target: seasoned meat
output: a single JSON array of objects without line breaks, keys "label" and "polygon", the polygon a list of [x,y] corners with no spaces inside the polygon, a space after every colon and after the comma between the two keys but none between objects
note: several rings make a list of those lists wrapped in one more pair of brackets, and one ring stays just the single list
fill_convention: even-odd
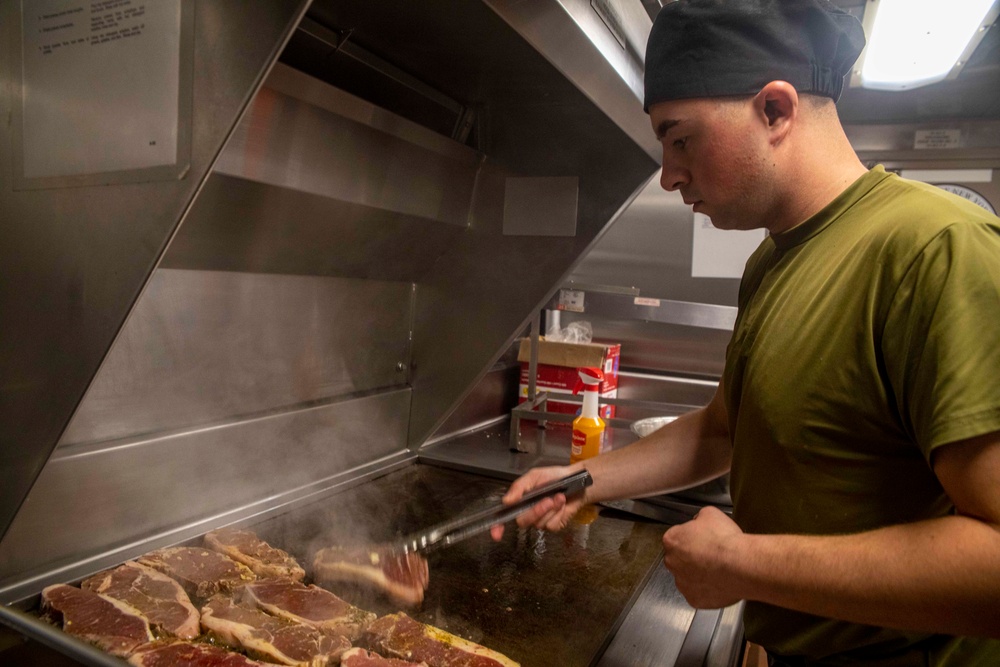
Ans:
[{"label": "seasoned meat", "polygon": [[400,554],[387,551],[331,547],[319,550],[314,559],[314,576],[317,581],[325,582],[342,581],[365,585],[378,589],[399,603],[412,606],[420,604],[429,581],[429,572],[426,560],[417,553]]},{"label": "seasoned meat", "polygon": [[352,646],[343,635],[266,614],[259,610],[234,602],[231,598],[220,595],[213,598],[202,608],[202,626],[224,642],[235,647],[240,647],[251,653],[281,664],[292,665],[306,663],[311,667],[323,667],[328,664],[337,664],[342,653]]},{"label": "seasoned meat", "polygon": [[149,625],[138,610],[120,601],[89,591],[63,584],[46,587],[42,592],[42,610],[45,615],[62,625],[64,631],[85,640],[114,655],[126,657],[139,646],[153,640]]},{"label": "seasoned meat", "polygon": [[431,667],[519,667],[517,663],[496,652],[437,628],[419,623],[402,612],[379,618],[367,628],[361,642],[381,654],[413,661],[424,661]]},{"label": "seasoned meat", "polygon": [[178,582],[191,597],[201,601],[221,592],[231,592],[244,583],[253,581],[257,578],[250,569],[217,552],[195,547],[173,547],[152,552],[139,558],[138,562],[166,574]]},{"label": "seasoned meat", "polygon": [[273,667],[274,663],[259,662],[225,649],[207,644],[181,641],[151,643],[139,648],[129,659],[129,663],[138,667]]},{"label": "seasoned meat", "polygon": [[197,637],[200,632],[200,616],[181,586],[173,579],[155,570],[135,562],[127,562],[117,568],[101,573],[83,581],[80,587],[127,603],[138,610],[159,633],[186,639]]},{"label": "seasoned meat", "polygon": [[308,586],[286,579],[267,579],[246,585],[242,590],[242,599],[273,615],[315,627],[329,630],[355,641],[363,629],[376,618],[375,614],[356,607],[324,589],[313,585]]},{"label": "seasoned meat", "polygon": [[341,667],[428,667],[426,663],[422,662],[417,663],[393,658],[387,658],[360,648],[353,648],[345,652],[341,657]]},{"label": "seasoned meat", "polygon": [[287,552],[271,546],[257,537],[252,531],[229,528],[224,528],[205,534],[204,543],[206,547],[223,554],[247,566],[260,578],[283,577],[295,580],[303,580],[306,571]]}]

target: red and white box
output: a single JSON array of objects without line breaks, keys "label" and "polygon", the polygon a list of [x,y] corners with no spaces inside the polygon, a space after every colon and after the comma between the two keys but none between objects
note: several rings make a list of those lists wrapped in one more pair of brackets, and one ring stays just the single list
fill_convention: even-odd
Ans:
[{"label": "red and white box", "polygon": [[[572,394],[579,381],[578,369],[583,367],[598,368],[605,374],[599,390],[599,415],[605,419],[614,417],[616,413],[615,405],[600,404],[601,399],[616,398],[618,389],[618,377],[621,349],[620,344],[550,342],[540,337],[536,378],[536,391],[546,391],[549,395],[547,411],[565,414],[579,414],[581,405],[558,400],[558,394]],[[528,394],[528,372],[530,357],[530,339],[524,338],[520,342],[518,357],[520,369],[519,403],[526,402]],[[571,426],[567,424],[551,422],[552,426]]]}]

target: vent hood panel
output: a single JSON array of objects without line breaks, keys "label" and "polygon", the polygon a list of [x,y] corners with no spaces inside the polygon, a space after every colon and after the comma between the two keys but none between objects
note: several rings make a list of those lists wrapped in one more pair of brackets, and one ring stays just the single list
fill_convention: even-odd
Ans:
[{"label": "vent hood panel", "polygon": [[[638,18],[624,33],[630,41],[622,47],[589,3],[576,0],[499,1],[454,3],[445,10],[399,0],[350,3],[316,0],[288,46],[165,259],[169,267],[317,274],[414,282],[416,287],[409,445],[418,447],[455,407],[614,218],[656,171],[659,151],[634,87],[643,70],[635,42],[643,40],[651,22],[640,6],[611,0],[600,5],[621,10],[620,19]],[[578,182],[575,237],[504,234],[506,179],[524,177]],[[461,119],[469,121],[468,133],[461,132]]]},{"label": "vent hood panel", "polygon": [[382,208],[349,202],[213,173],[163,259],[163,268],[192,269],[326,276],[412,282],[420,279],[432,259],[440,255],[461,233],[464,228],[422,217],[386,211]]},{"label": "vent hood panel", "polygon": [[[300,30],[281,57],[283,62],[447,136],[454,136],[453,127],[464,111],[472,110],[477,120],[467,142],[490,155],[493,111],[505,105],[521,107],[531,104],[558,105],[582,92],[654,160],[659,160],[659,149],[641,107],[642,54],[651,23],[640,4],[631,0],[605,0],[594,4],[587,0],[487,0],[480,2],[449,3],[447,10],[429,11],[426,4],[397,0],[357,3],[317,0],[310,7],[309,18],[329,31],[326,45]],[[621,45],[592,5],[597,4],[613,14],[625,41]],[[388,64],[390,72],[381,74],[357,60],[365,54],[373,62]],[[406,81],[416,81],[423,93],[407,85]],[[349,55],[352,45],[363,55]]]},{"label": "vent hood panel", "polygon": [[[378,206],[390,212],[424,217],[465,227],[479,157],[474,151],[457,146],[436,151],[328,110],[265,87],[258,94],[244,121],[240,125],[216,166],[215,172],[368,206]],[[282,67],[275,70],[269,80],[277,86],[304,88],[308,84],[299,72]],[[342,100],[341,106],[349,105],[349,100]]]},{"label": "vent hood panel", "polygon": [[272,71],[219,160],[204,189],[164,257],[163,267],[328,276],[415,282],[467,226],[477,176],[483,157],[480,153],[279,63]]},{"label": "vent hood panel", "polygon": [[[178,181],[14,191],[10,159],[0,167],[0,262],[5,276],[0,282],[0,309],[4,323],[0,331],[0,536],[4,532],[43,467],[146,282],[172,234],[244,108],[308,3],[298,0],[271,0],[249,3],[238,0],[194,1],[192,146],[189,172]],[[9,118],[22,95],[12,47],[0,49],[0,117]],[[5,46],[19,43],[20,2],[0,1],[0,40]],[[7,122],[0,124],[0,144],[14,146],[13,127]]]}]

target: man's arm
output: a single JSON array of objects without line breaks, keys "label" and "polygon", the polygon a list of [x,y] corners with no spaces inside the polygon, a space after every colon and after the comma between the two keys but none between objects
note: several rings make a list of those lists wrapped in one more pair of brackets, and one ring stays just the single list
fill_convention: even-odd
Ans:
[{"label": "man's arm", "polygon": [[616,499],[645,497],[683,488],[714,479],[729,471],[732,457],[732,448],[723,396],[723,386],[721,381],[712,400],[704,407],[684,415],[630,446],[582,462],[595,479],[587,495],[587,502]]},{"label": "man's arm", "polygon": [[[562,495],[542,502],[518,518],[518,525],[550,530],[561,530],[582,505],[603,500],[642,497],[689,486],[718,477],[729,470],[732,451],[721,383],[708,406],[682,416],[639,441],[624,448],[592,458],[574,465],[536,468],[513,482],[503,500],[508,504],[515,502],[526,492],[542,484],[585,468],[591,473],[594,483],[587,489],[584,498],[567,503]],[[502,526],[492,533],[497,540],[502,533]]]},{"label": "man's arm", "polygon": [[721,607],[742,599],[755,600],[821,616],[885,627],[950,634],[1000,637],[1000,476],[1000,431],[938,448],[933,458],[934,471],[957,508],[957,515],[843,536],[745,535],[722,513],[707,507],[695,520],[670,529],[664,536],[666,566],[673,572],[679,589],[695,607]]}]

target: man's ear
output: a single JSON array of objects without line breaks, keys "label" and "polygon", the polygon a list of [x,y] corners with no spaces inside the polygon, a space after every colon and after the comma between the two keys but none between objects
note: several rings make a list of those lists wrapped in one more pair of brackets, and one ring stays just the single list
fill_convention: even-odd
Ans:
[{"label": "man's ear", "polygon": [[772,145],[777,145],[787,136],[798,116],[799,106],[799,99],[796,89],[786,81],[772,81],[763,87],[758,94],[754,97],[753,104],[758,115],[767,125]]}]

